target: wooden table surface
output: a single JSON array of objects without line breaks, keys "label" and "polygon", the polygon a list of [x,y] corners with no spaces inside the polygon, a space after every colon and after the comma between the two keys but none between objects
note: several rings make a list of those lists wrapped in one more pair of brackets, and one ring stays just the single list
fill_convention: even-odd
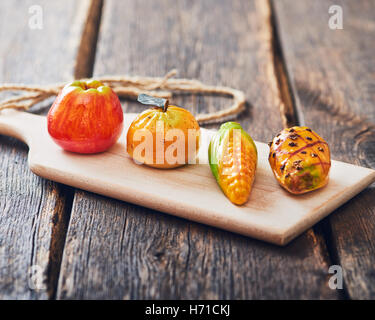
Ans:
[{"label": "wooden table surface", "polygon": [[[104,74],[161,76],[171,69],[178,68],[180,77],[195,78],[214,85],[227,85],[244,91],[248,102],[246,110],[237,119],[256,140],[267,142],[285,125],[305,124],[313,128],[329,142],[334,159],[375,168],[375,2],[371,0],[344,1],[242,0],[169,0],[155,1],[123,0],[37,1],[43,11],[43,29],[33,29],[29,22],[33,14],[34,0],[3,0],[0,4],[0,81],[33,84],[45,84]],[[99,196],[39,178],[30,172],[27,165],[27,147],[14,139],[0,135],[0,299],[340,299],[375,299],[375,187],[371,186],[285,247],[279,247],[126,203]],[[229,103],[225,98],[193,96],[179,97],[176,102],[196,113],[221,109]],[[328,8],[334,4],[343,7],[343,30],[330,30]],[[342,266],[344,285],[343,290],[333,290],[328,286],[330,265]],[[139,107],[132,101],[123,101],[124,111],[140,112]],[[49,103],[34,108],[33,112],[46,114]],[[219,125],[205,126],[214,129]]]}]

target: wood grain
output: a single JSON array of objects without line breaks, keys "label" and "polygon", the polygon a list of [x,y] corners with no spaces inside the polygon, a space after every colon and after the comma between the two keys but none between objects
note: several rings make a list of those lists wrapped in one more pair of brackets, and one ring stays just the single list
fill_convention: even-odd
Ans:
[{"label": "wood grain", "polygon": [[[61,269],[57,297],[61,299],[89,298],[126,299],[161,298],[165,299],[182,298],[192,299],[205,298],[241,299],[250,298],[337,298],[337,293],[327,287],[329,261],[323,240],[311,230],[283,249],[249,239],[122,202],[110,200],[84,192],[76,192]],[[179,76],[197,78],[208,83],[228,85],[244,90],[249,102],[247,110],[237,119],[257,140],[268,141],[282,126],[279,111],[280,98],[273,66],[271,25],[269,19],[269,8],[266,1],[157,1],[115,1],[105,0],[94,74],[132,74],[160,76],[176,66],[179,70]],[[212,110],[222,107],[224,102],[211,97],[183,97],[175,101],[195,112]],[[139,106],[126,102],[123,109],[139,112]]]},{"label": "wood grain", "polygon": [[[373,36],[375,29],[375,3],[371,1],[309,1],[274,1],[280,35],[298,111],[303,116],[302,121],[313,128],[330,143],[333,158],[369,167],[375,168],[375,115],[374,108],[375,94],[374,85],[375,63],[373,57],[375,46]],[[375,262],[375,188],[372,186],[341,208],[326,221],[325,228],[336,264],[342,265],[347,295],[354,299],[373,299],[375,295],[375,278],[373,270]],[[344,30],[331,30],[328,26],[328,8],[332,5],[340,5],[343,9]]]},{"label": "wood grain", "polygon": [[[56,261],[60,259],[63,241],[62,232],[67,226],[66,211],[66,197],[69,197],[69,191],[65,188],[36,176],[29,171],[27,164],[27,148],[21,143],[8,137],[0,136],[0,295],[0,299],[46,299],[53,295],[57,276]],[[67,80],[72,77],[74,64],[88,2],[84,1],[77,2],[72,0],[62,2],[48,1],[13,1],[8,0],[0,2],[0,82],[45,83]],[[43,9],[43,25],[41,30],[29,28],[29,19],[34,13],[29,13],[29,7],[38,4]],[[32,278],[33,266],[39,268],[41,283],[47,289],[39,290],[32,290],[33,284]]]}]

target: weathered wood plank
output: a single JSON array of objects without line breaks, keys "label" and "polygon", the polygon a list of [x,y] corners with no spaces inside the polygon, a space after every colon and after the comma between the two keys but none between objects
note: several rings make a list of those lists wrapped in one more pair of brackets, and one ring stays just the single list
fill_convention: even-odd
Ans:
[{"label": "weathered wood plank", "polygon": [[[60,260],[65,231],[67,224],[66,208],[69,189],[37,177],[29,171],[27,164],[27,149],[22,143],[0,135],[0,299],[46,299],[52,296],[55,290],[58,273],[56,261]],[[64,81],[72,78],[75,59],[89,2],[69,0],[62,2],[42,0],[37,2],[29,0],[15,1],[7,0],[0,3],[0,82],[44,83]],[[29,21],[38,11],[28,10],[37,4],[42,10],[42,29],[30,29]],[[32,290],[38,283],[47,288],[42,290]],[[35,272],[41,276],[37,278]]]},{"label": "weathered wood plank", "polygon": [[[298,110],[303,115],[302,121],[316,130],[330,143],[333,158],[369,167],[375,168],[375,112],[374,108],[375,96],[374,82],[375,64],[373,57],[375,49],[374,35],[375,27],[375,2],[370,0],[350,1],[295,1],[283,0],[274,2],[279,25],[279,29],[285,56]],[[349,297],[356,299],[373,299],[375,295],[375,278],[374,274],[375,256],[375,188],[372,186],[337,211],[325,221],[325,228],[330,238],[333,254],[343,269],[346,288]],[[328,26],[329,15],[328,10],[331,5],[340,5],[343,9],[343,30],[331,30]]]},{"label": "weathered wood plank", "polygon": [[[155,298],[170,299],[177,298],[221,298],[225,299],[258,298],[337,298],[336,293],[327,287],[328,263],[324,242],[311,230],[285,248],[280,248],[226,232],[176,218],[147,209],[78,191],[75,196],[61,269],[57,297],[61,299],[93,298],[132,299]],[[282,127],[279,111],[280,100],[273,68],[271,29],[269,21],[269,8],[266,1],[156,1],[115,1],[105,0],[94,75],[111,74],[135,74],[160,76],[176,66],[179,70],[179,76],[199,79],[209,83],[228,85],[244,90],[251,105],[238,119],[251,133],[255,139],[267,141]],[[194,111],[209,111],[222,105],[214,98],[186,97],[176,101]],[[126,110],[140,111],[138,106],[133,103],[125,103]],[[193,107],[193,102],[198,102],[198,108]]]}]

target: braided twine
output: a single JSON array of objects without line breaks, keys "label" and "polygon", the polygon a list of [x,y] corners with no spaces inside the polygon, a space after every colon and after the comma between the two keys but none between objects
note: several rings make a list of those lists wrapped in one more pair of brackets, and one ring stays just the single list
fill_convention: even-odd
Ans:
[{"label": "braided twine", "polygon": [[[206,114],[199,114],[195,117],[199,123],[215,123],[227,118],[234,117],[243,111],[245,107],[245,96],[243,92],[232,88],[221,86],[214,86],[206,85],[197,80],[183,79],[171,79],[178,71],[172,70],[162,78],[156,77],[145,77],[111,76],[97,77],[95,79],[111,87],[118,96],[122,98],[136,98],[141,92],[153,96],[167,99],[171,99],[174,93],[206,94],[217,95],[228,95],[233,97],[233,104],[229,107],[219,111]],[[64,84],[58,84],[47,86],[30,86],[19,84],[4,84],[0,86],[0,91],[21,91],[26,93],[0,101],[0,110],[12,108],[13,109],[27,110],[36,104],[41,102],[52,96],[56,96],[64,86]]]}]

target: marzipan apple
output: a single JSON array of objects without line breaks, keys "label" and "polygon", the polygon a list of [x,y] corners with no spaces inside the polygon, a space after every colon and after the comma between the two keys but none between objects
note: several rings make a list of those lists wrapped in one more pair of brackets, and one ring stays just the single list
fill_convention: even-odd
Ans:
[{"label": "marzipan apple", "polygon": [[112,146],[117,141],[121,134],[123,127],[123,113],[119,99],[115,92],[109,87],[103,85],[100,81],[91,80],[89,81],[75,81],[66,85],[59,94],[53,104],[47,116],[48,128],[48,132],[55,142],[65,150],[73,152],[87,154],[103,152]]}]

